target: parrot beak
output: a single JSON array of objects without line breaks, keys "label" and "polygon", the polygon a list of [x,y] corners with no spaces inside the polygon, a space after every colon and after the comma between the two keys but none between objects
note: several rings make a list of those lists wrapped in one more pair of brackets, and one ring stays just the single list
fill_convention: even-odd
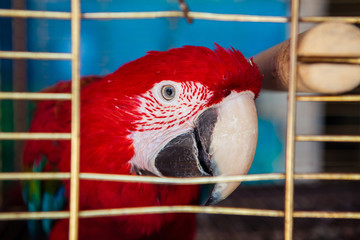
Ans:
[{"label": "parrot beak", "polygon": [[[193,130],[179,135],[174,138],[165,145],[156,156],[155,161],[155,167],[163,176],[180,177],[220,176],[243,175],[247,173],[252,163],[256,148],[258,129],[257,117],[253,93],[249,91],[239,93],[233,92],[219,103],[203,111],[195,120],[195,126]],[[214,204],[224,199],[234,191],[240,183],[218,183],[214,186],[206,204]]]},{"label": "parrot beak", "polygon": [[[212,134],[212,140],[210,146],[210,152],[215,176],[245,175],[249,170],[254,157],[257,143],[258,127],[257,115],[254,100],[254,96],[252,92],[245,92],[243,93],[233,93],[223,100],[217,107],[218,118]],[[240,182],[234,183],[217,183],[214,188],[209,199],[206,204],[214,204],[224,199],[232,193],[238,186]]]}]

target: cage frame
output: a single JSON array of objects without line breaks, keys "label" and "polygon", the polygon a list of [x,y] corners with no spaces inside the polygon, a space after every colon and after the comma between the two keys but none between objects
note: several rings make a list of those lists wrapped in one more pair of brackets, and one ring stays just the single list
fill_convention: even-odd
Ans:
[{"label": "cage frame", "polygon": [[[80,121],[80,28],[82,19],[139,19],[184,17],[183,11],[123,12],[109,12],[81,13],[80,0],[71,0],[71,12],[0,9],[0,17],[25,18],[64,19],[71,21],[71,53],[12,51],[0,51],[0,58],[13,59],[70,60],[72,77],[71,93],[42,93],[20,92],[0,92],[0,100],[8,99],[15,100],[71,100],[72,111],[71,116],[71,133],[50,133],[0,132],[0,140],[56,140],[71,140],[71,171],[67,173],[22,173],[18,172],[0,173],[0,180],[66,179],[70,180],[70,211],[38,212],[18,212],[0,213],[0,220],[33,219],[49,218],[54,219],[69,218],[69,240],[76,240],[78,236],[78,219],[87,217],[110,216],[178,212],[241,215],[276,217],[284,218],[284,240],[291,240],[293,236],[293,226],[294,218],[329,218],[360,219],[360,212],[299,211],[294,211],[293,205],[294,199],[294,180],[345,180],[360,181],[360,174],[332,173],[294,173],[295,142],[304,141],[326,142],[330,141],[341,142],[360,142],[360,136],[348,135],[297,135],[295,130],[296,120],[296,102],[304,101],[311,102],[360,102],[360,95],[326,96],[322,95],[302,96],[296,94],[297,66],[299,62],[333,62],[355,64],[360,64],[360,57],[353,58],[343,57],[301,56],[297,53],[298,27],[300,22],[315,23],[334,21],[349,23],[360,23],[360,17],[335,17],[325,16],[299,17],[299,10],[300,4],[299,0],[291,0],[291,12],[290,17],[263,16],[234,14],[222,14],[190,11],[186,13],[189,18],[216,21],[290,23],[290,83],[288,91],[287,130],[286,135],[286,173],[258,174],[239,176],[191,178],[182,179],[176,178],[161,178],[145,176],[132,176],[109,174],[84,173],[79,171]],[[198,184],[243,181],[285,180],[285,203],[284,210],[255,209],[208,206],[170,206],[91,210],[79,211],[79,179],[86,180],[92,180],[155,183],[156,184]]]}]

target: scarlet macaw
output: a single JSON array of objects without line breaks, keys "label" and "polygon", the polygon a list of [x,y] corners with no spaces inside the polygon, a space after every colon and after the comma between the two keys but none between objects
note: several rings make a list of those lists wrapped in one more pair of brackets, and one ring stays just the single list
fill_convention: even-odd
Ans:
[{"label": "scarlet macaw", "polygon": [[[113,73],[103,77],[86,77],[82,79],[81,100],[81,122],[80,171],[86,172],[184,177],[217,176],[224,175],[246,174],[252,162],[257,142],[257,118],[254,100],[259,94],[262,78],[256,65],[250,60],[246,60],[239,51],[232,49],[224,49],[217,45],[214,51],[204,47],[187,46],[162,52],[152,51],[145,56],[124,65]],[[80,210],[149,206],[182,205],[199,204],[199,187],[194,185],[165,185],[138,183],[130,183],[81,180],[80,187]],[[195,232],[195,214],[182,214],[168,213],[80,219],[79,230],[79,239],[193,239]],[[70,172],[70,141],[27,141],[23,155],[23,163],[26,171]],[[69,181],[43,181],[33,180],[24,183],[24,197],[30,211],[43,211],[68,209]],[[71,110],[69,101],[46,100],[38,103],[31,126],[30,132],[70,132]],[[42,227],[52,240],[68,238],[68,220],[62,219],[52,223],[48,220],[42,220]],[[225,199],[240,183],[219,183],[214,185],[206,203],[213,204]],[[60,82],[44,92],[70,92],[70,82]],[[40,226],[39,222],[33,221],[29,225],[32,232]]]}]

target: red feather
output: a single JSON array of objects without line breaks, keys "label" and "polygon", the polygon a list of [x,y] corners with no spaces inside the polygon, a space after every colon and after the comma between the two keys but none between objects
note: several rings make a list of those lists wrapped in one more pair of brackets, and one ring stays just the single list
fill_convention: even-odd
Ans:
[{"label": "red feather", "polygon": [[[134,154],[132,140],[127,137],[131,132],[136,130],[135,122],[141,118],[137,109],[140,103],[136,100],[137,96],[144,93],[151,88],[154,84],[163,80],[170,80],[179,82],[192,81],[201,83],[214,93],[208,105],[216,104],[231,91],[240,91],[251,90],[257,96],[260,90],[261,78],[257,66],[247,61],[238,50],[226,50],[217,45],[215,51],[202,47],[194,47],[188,46],[163,52],[149,52],[146,56],[124,65],[115,72],[104,77],[88,77],[82,79],[81,102],[81,150],[80,171],[85,172],[131,174],[129,162]],[[110,182],[82,180],[80,186],[80,209],[100,209],[129,207],[196,204],[198,196],[198,186],[154,185],[150,184]],[[160,214],[80,219],[79,239],[193,239],[195,231],[195,214],[170,214]],[[70,141],[28,141],[25,148],[23,160],[25,166],[30,166],[43,155],[47,156],[49,161],[45,169],[49,171],[70,172]],[[30,131],[35,132],[70,132],[71,108],[69,101],[40,101],[37,106]],[[66,239],[68,231],[68,220],[58,220],[49,239]],[[49,92],[70,92],[70,82],[61,82],[44,91]],[[66,193],[69,194],[68,181],[64,181],[66,188]]]}]

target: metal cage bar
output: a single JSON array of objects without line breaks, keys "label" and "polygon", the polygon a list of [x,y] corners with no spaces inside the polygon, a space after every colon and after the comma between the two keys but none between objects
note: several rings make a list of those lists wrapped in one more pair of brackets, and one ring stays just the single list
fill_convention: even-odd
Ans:
[{"label": "metal cage bar", "polygon": [[[82,218],[107,217],[140,214],[152,214],[173,212],[178,213],[198,213],[215,214],[252,216],[271,217],[284,217],[284,211],[279,210],[261,209],[256,209],[228,207],[200,206],[161,206],[157,207],[138,207],[130,208],[108,209],[89,210],[79,211],[79,217]],[[69,211],[55,211],[51,212],[20,212],[2,213],[0,216],[0,220],[16,220],[23,219],[21,220],[36,219],[58,219],[69,218]],[[293,211],[293,218],[325,218],[348,219],[360,219],[360,212],[337,212],[315,211]]]},{"label": "metal cage bar", "polygon": [[360,142],[360,136],[350,135],[297,135],[295,139],[297,140],[295,141],[304,141],[323,142]]},{"label": "metal cage bar", "polygon": [[71,94],[67,93],[41,93],[23,92],[0,92],[0,99],[4,99],[21,100],[71,100]]},{"label": "metal cage bar", "polygon": [[[214,214],[237,215],[250,215],[255,216],[278,217],[283,217],[283,211],[279,210],[257,209],[241,208],[225,207],[203,206],[160,206],[158,207],[139,207],[129,208],[107,209],[89,210],[79,211],[79,217],[81,218],[106,217],[128,215],[143,214],[166,213],[170,212],[185,213],[203,213]],[[34,219],[43,219],[41,218],[54,219],[69,218],[69,211],[54,211],[52,212],[22,212],[2,213],[0,216],[0,220]]]},{"label": "metal cage bar", "polygon": [[[161,177],[163,178],[148,176],[124,175],[111,174],[93,173],[79,172],[79,178],[83,180],[115,181],[122,182],[137,182],[159,184],[210,184],[214,183],[239,182],[273,180],[285,180],[285,173],[258,174],[243,175],[231,176],[201,177],[199,178],[179,178]],[[0,180],[32,180],[39,179],[37,180],[60,179],[70,179],[70,173],[62,172],[8,172],[0,173]],[[360,181],[360,174],[352,173],[294,173],[294,180],[335,180]]]},{"label": "metal cage bar", "polygon": [[322,102],[360,102],[360,95],[352,95],[334,96],[321,96],[312,95],[308,96],[297,96],[296,99],[297,101]]},{"label": "metal cage bar", "polygon": [[79,186],[80,158],[80,27],[81,15],[80,0],[71,0],[71,42],[72,60],[72,77],[71,92],[72,96],[71,105],[71,151],[70,174],[70,206],[69,229],[69,240],[76,240],[78,237],[79,197]]},{"label": "metal cage bar", "polygon": [[312,56],[298,55],[298,60],[299,62],[310,63],[341,63],[354,64],[359,65],[360,63],[360,57],[350,56]]},{"label": "metal cage bar", "polygon": [[[296,96],[296,75],[298,62],[328,62],[360,64],[360,58],[351,56],[333,57],[311,56],[298,56],[296,47],[299,22],[308,22],[317,23],[329,21],[339,21],[349,23],[360,23],[360,17],[299,17],[299,0],[291,0],[291,17],[258,16],[235,14],[220,14],[200,12],[188,12],[189,17],[196,19],[219,21],[291,23],[290,73],[291,77],[289,94],[286,159],[286,173],[260,174],[241,176],[194,178],[179,179],[175,178],[162,178],[142,176],[128,176],[111,174],[79,173],[79,142],[80,124],[79,120],[80,108],[80,74],[79,67],[80,19],[131,19],[183,17],[183,12],[177,11],[86,13],[80,13],[80,0],[71,0],[71,12],[43,11],[4,9],[0,9],[0,17],[62,19],[71,21],[71,29],[72,49],[71,53],[25,52],[15,51],[0,51],[0,58],[23,59],[72,60],[72,82],[71,93],[36,93],[0,92],[0,99],[13,99],[42,100],[46,99],[63,100],[72,100],[72,133],[0,133],[0,140],[51,139],[71,140],[71,173],[0,173],[0,180],[63,179],[70,179],[71,183],[70,198],[70,210],[54,212],[18,212],[0,213],[0,220],[30,219],[53,218],[70,218],[70,224],[69,239],[74,240],[78,237],[78,217],[90,217],[177,212],[262,216],[275,217],[285,218],[284,231],[285,240],[291,240],[293,233],[293,218],[343,218],[360,219],[360,213],[356,212],[293,211],[294,180],[345,180],[360,181],[360,174],[326,173],[294,173],[295,141],[321,141],[360,142],[360,136],[352,136],[340,135],[328,136],[314,135],[308,136],[295,134],[296,101],[328,102],[360,102],[360,95],[330,96]],[[285,180],[286,187],[284,211],[261,209],[185,206],[142,207],[138,208],[106,209],[79,211],[78,203],[79,199],[79,179],[88,180],[139,182],[162,184],[199,184],[225,182],[273,180]]]},{"label": "metal cage bar", "polygon": [[71,138],[71,134],[69,133],[44,133],[24,132],[0,132],[0,140],[70,140]]},{"label": "metal cage bar", "polygon": [[285,203],[284,210],[285,208],[284,219],[284,240],[291,240],[293,235],[293,219],[294,185],[294,175],[295,141],[296,108],[296,91],[297,69],[297,48],[298,36],[299,14],[299,0],[291,0],[291,12],[290,35],[290,61],[289,65],[290,69],[290,76],[288,94],[287,122],[286,139],[286,150],[285,155],[286,159],[285,194]]},{"label": "metal cage bar", "polygon": [[0,51],[0,58],[17,59],[29,59],[48,60],[71,60],[71,54],[67,53],[60,53],[40,52],[35,52],[15,51]]},{"label": "metal cage bar", "polygon": [[[182,11],[150,11],[148,12],[108,12],[86,13],[82,13],[81,15],[83,19],[138,19],[172,17],[183,17],[184,15]],[[290,21],[290,17],[264,16],[236,14],[224,14],[200,12],[195,12],[189,11],[188,13],[189,17],[196,19],[226,21],[239,21],[262,22],[271,22],[284,23]],[[68,12],[52,11],[20,10],[11,9],[0,9],[0,17],[36,18],[61,19],[70,19],[72,14]],[[338,21],[356,24],[360,23],[360,17],[354,16],[345,17],[323,16],[311,16],[307,17],[298,18],[300,22],[314,23],[319,23],[333,21]]]}]

